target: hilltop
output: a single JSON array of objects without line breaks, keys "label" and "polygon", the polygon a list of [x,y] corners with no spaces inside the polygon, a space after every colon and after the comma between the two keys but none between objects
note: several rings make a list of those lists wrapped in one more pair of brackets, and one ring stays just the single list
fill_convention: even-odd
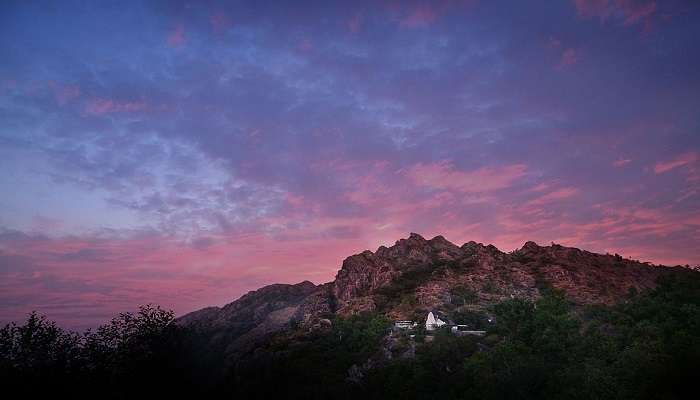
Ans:
[{"label": "hilltop", "polygon": [[458,247],[440,235],[428,240],[413,232],[408,238],[399,240],[391,247],[380,246],[375,252],[367,250],[346,258],[333,281],[319,286],[307,281],[296,284],[274,284],[251,292],[223,307],[210,307],[179,317],[178,324],[195,328],[210,338],[210,344],[233,356],[250,351],[276,333],[294,328],[305,332],[328,328],[335,317],[343,318],[369,312],[379,313],[390,320],[423,320],[427,312],[433,310],[449,316],[454,320],[478,325],[496,304],[511,298],[536,300],[547,290],[560,290],[574,306],[616,304],[635,294],[654,288],[660,277],[687,269],[676,267],[655,266],[623,258],[619,255],[599,254],[560,245],[540,246],[530,240],[521,248],[508,254],[492,246],[471,241]]}]

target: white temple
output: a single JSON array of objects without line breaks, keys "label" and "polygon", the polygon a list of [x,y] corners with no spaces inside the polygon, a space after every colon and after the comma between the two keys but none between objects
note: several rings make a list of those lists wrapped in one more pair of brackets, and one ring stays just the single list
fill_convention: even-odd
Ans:
[{"label": "white temple", "polygon": [[425,323],[426,329],[428,331],[432,331],[444,325],[446,325],[446,322],[437,317],[431,312],[429,312]]}]

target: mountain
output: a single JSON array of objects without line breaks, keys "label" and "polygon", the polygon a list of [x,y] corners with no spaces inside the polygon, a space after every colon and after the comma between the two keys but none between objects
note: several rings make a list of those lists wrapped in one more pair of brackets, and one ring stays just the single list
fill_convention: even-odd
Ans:
[{"label": "mountain", "polygon": [[210,339],[210,344],[231,355],[249,351],[275,333],[295,325],[313,331],[327,327],[334,316],[343,317],[369,311],[380,312],[392,320],[423,320],[428,311],[435,310],[442,314],[476,323],[489,313],[490,306],[512,297],[535,299],[542,295],[543,290],[560,289],[574,305],[597,304],[615,304],[635,293],[655,287],[658,278],[684,268],[656,266],[627,259],[618,255],[598,254],[559,245],[543,246],[528,242],[520,249],[510,253],[501,252],[495,246],[472,242],[457,246],[440,235],[428,240],[412,232],[408,238],[399,240],[391,247],[380,246],[375,253],[368,250],[345,259],[333,282],[317,286],[307,281],[296,284],[274,284],[251,292],[223,307],[210,307],[179,317],[178,323],[205,333]]},{"label": "mountain", "polygon": [[177,320],[179,324],[190,327],[207,334],[210,338],[210,345],[220,349],[227,354],[235,354],[249,349],[272,333],[276,332],[288,326],[301,304],[319,288],[308,280],[294,285],[284,284],[273,284],[248,293],[237,300],[223,307],[209,307],[184,315]]}]

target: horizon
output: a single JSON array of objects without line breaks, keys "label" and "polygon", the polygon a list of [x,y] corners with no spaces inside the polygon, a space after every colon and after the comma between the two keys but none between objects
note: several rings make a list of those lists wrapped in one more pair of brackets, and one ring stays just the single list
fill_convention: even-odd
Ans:
[{"label": "horizon", "polygon": [[0,4],[0,212],[0,324],[22,320],[33,309],[70,329],[81,330],[107,322],[112,316],[150,302],[182,314],[208,306],[226,304],[251,290],[273,283],[329,282],[347,256],[393,243],[413,231],[426,237],[443,236],[452,243],[481,242],[509,252],[530,241],[556,244],[663,265],[700,265],[700,54],[698,50],[700,6],[690,1],[567,0],[558,2],[410,1],[387,2],[213,2],[158,1],[88,4],[74,0],[53,4],[10,1]]},{"label": "horizon", "polygon": [[[286,282],[270,282],[254,288],[244,291],[232,298],[218,304],[210,304],[198,308],[175,313],[175,319],[183,317],[191,313],[207,308],[221,308],[240,299],[242,297],[250,293],[271,285],[296,285],[308,282],[316,286],[327,284],[334,282],[338,271],[342,268],[342,262],[347,258],[368,251],[374,253],[382,247],[391,247],[396,244],[401,240],[408,239],[415,234],[421,237],[427,241],[430,241],[438,237],[442,237],[449,242],[459,247],[461,247],[472,241],[468,241],[461,244],[453,242],[441,235],[436,235],[430,238],[416,232],[410,232],[409,234],[396,240],[393,244],[381,244],[374,251],[369,248],[361,250],[346,256],[339,262],[332,279],[325,281],[314,281],[309,279],[297,280],[293,280]],[[606,252],[605,255],[618,255],[627,260],[649,265],[651,267],[665,268],[676,267],[689,268],[695,270],[700,270],[700,265],[671,265],[655,264],[648,261],[638,260],[617,253],[611,254]],[[97,328],[98,326],[109,322],[110,318],[117,317],[117,314],[111,316],[103,321],[96,321],[92,324],[84,326],[73,327],[58,325],[61,327],[77,333],[81,333],[89,329]],[[135,305],[129,309],[119,310],[118,313],[129,312],[136,312],[139,307],[143,305],[162,306],[159,304],[149,303],[143,304]],[[509,253],[517,251],[523,248],[530,241],[526,241],[522,245],[511,250],[506,250],[496,247],[500,251],[504,253]],[[548,245],[534,242],[541,247],[547,247],[561,245],[553,242]],[[473,241],[484,246],[489,246],[494,244]],[[563,246],[569,248],[575,248],[582,251],[589,251],[586,249],[580,249],[573,246]],[[37,312],[39,316],[49,316],[36,310],[30,312]],[[23,319],[18,319],[10,322],[21,323]],[[27,317],[28,313],[22,317]]]}]

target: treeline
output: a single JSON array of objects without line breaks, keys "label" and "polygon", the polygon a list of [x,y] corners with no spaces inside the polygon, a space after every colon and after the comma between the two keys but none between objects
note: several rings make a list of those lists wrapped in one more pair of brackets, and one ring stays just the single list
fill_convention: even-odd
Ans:
[{"label": "treeline", "polygon": [[431,343],[414,343],[415,355],[409,359],[387,349],[386,332],[391,323],[379,313],[334,320],[331,329],[311,336],[294,330],[271,339],[266,346],[237,359],[228,359],[220,349],[210,349],[207,338],[176,325],[172,313],[153,306],[142,307],[137,314],[122,314],[103,327],[81,335],[64,331],[33,313],[23,325],[8,325],[0,330],[0,377],[6,390],[33,398],[43,393],[55,396],[116,398],[175,397],[242,398],[349,399],[366,398],[437,399],[681,399],[694,392],[700,364],[700,280],[697,273],[669,275],[653,291],[631,295],[627,302],[614,306],[572,307],[561,293],[552,290],[535,303],[514,298],[495,306],[496,323],[485,338],[458,337],[444,331],[437,333]]},{"label": "treeline", "polygon": [[47,396],[63,398],[102,398],[116,399],[156,397],[167,394],[174,394],[191,383],[182,380],[188,378],[185,334],[174,323],[174,314],[156,306],[141,306],[137,313],[122,313],[106,324],[93,331],[89,330],[82,334],[66,331],[36,313],[30,314],[24,325],[8,324],[0,329],[0,378],[6,393],[16,393],[28,398],[34,398]]}]

